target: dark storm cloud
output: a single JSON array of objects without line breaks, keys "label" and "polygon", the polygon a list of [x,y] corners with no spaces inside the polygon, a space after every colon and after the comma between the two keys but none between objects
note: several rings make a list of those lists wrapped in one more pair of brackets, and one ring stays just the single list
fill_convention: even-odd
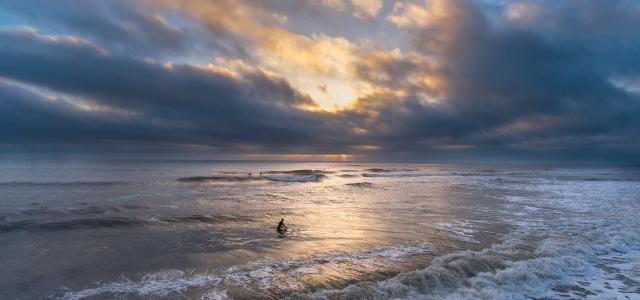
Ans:
[{"label": "dark storm cloud", "polygon": [[4,117],[0,118],[0,137],[4,143],[18,142],[23,143],[55,143],[62,142],[67,143],[97,142],[101,140],[116,139],[131,139],[149,135],[153,128],[143,123],[138,123],[136,119],[121,113],[84,110],[77,106],[60,99],[49,98],[26,87],[5,80],[0,83],[0,115]]},{"label": "dark storm cloud", "polygon": [[[455,17],[445,19],[431,27],[414,29],[416,51],[435,57],[443,63],[438,66],[419,66],[405,58],[381,58],[380,67],[374,71],[387,73],[390,82],[377,83],[397,87],[399,79],[426,74],[447,82],[443,92],[422,91],[440,99],[439,104],[424,104],[414,88],[409,85],[402,88],[410,94],[402,101],[392,100],[393,95],[379,95],[377,99],[360,99],[359,114],[374,113],[377,117],[367,125],[380,128],[371,132],[373,140],[385,140],[381,144],[396,150],[426,150],[432,146],[453,145],[466,145],[479,149],[484,148],[546,150],[550,153],[565,151],[569,153],[579,150],[588,152],[606,149],[613,156],[619,155],[616,150],[632,157],[640,145],[640,96],[613,85],[611,79],[620,74],[640,76],[640,57],[632,53],[640,53],[639,37],[628,34],[627,28],[618,28],[618,23],[640,25],[640,18],[637,10],[626,11],[617,6],[610,7],[582,2],[573,2],[572,9],[561,9],[555,13],[552,27],[541,30],[535,26],[548,26],[549,19],[532,21],[526,26],[504,22],[492,23],[471,3],[464,1],[449,1],[450,9],[455,10]],[[618,53],[620,48],[610,49],[610,42],[624,45],[624,53]],[[589,24],[578,16],[589,14],[591,18]],[[368,74],[367,66],[360,66],[365,78]],[[619,60],[615,55],[622,55],[626,60]],[[608,24],[602,28],[599,19]]]},{"label": "dark storm cloud", "polygon": [[261,72],[248,71],[236,77],[186,65],[169,66],[106,54],[90,44],[65,39],[53,40],[29,31],[0,31],[0,76],[81,98],[98,107],[103,106],[105,113],[88,113],[65,102],[55,103],[34,99],[35,95],[14,91],[11,85],[3,84],[2,135],[6,142],[58,138],[62,142],[69,142],[117,139],[136,139],[141,142],[158,140],[167,143],[191,143],[209,145],[275,147],[314,144],[316,139],[331,135],[333,130],[322,115],[300,111],[295,106],[310,104],[310,100],[292,89],[284,80],[271,77]]}]

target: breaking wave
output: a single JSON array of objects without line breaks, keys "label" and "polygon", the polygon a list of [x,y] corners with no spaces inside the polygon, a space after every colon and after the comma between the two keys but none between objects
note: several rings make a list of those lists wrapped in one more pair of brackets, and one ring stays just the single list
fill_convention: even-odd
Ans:
[{"label": "breaking wave", "polygon": [[[568,205],[566,197],[561,201],[553,197],[537,199],[544,204],[556,203],[571,209],[575,214],[570,213],[566,210],[558,211],[557,219],[545,220],[536,214],[550,214],[541,210],[531,211],[529,216],[519,215],[512,217],[518,228],[506,236],[501,243],[479,251],[460,251],[435,258],[427,268],[403,273],[388,279],[377,281],[363,281],[338,289],[329,289],[294,294],[292,298],[315,299],[514,299],[571,299],[575,298],[592,299],[636,299],[640,291],[640,233],[637,229],[640,222],[634,214],[638,204],[630,199],[622,200],[614,210],[603,209],[611,203],[588,202]],[[596,212],[600,215],[584,215],[585,211]]]},{"label": "breaking wave", "polygon": [[322,174],[298,175],[284,174],[271,174],[267,175],[262,175],[262,177],[272,181],[285,182],[311,182],[318,181],[324,178],[326,175]]},{"label": "breaking wave", "polygon": [[307,182],[318,181],[324,178],[329,172],[321,170],[305,169],[301,170],[275,171],[268,171],[258,172],[256,176],[249,172],[248,175],[233,175],[199,176],[179,178],[179,182],[201,183],[214,182],[242,182],[265,181],[288,182]]},{"label": "breaking wave", "polygon": [[326,174],[332,173],[323,170],[305,169],[300,170],[280,171],[272,171],[260,172],[260,176],[267,179],[272,181],[287,182],[309,182],[318,181],[326,177]]},{"label": "breaking wave", "polygon": [[[639,249],[630,246],[629,242],[616,235],[603,245],[597,246],[551,239],[542,240],[533,248],[526,244],[509,242],[481,251],[463,251],[435,258],[430,266],[421,270],[403,273],[389,279],[376,282],[361,282],[342,289],[323,290],[308,294],[297,294],[294,298],[321,299],[503,299],[556,299],[562,297],[572,298],[609,299],[626,299],[640,293],[640,276]],[[618,262],[617,268],[607,262]]]},{"label": "breaking wave", "polygon": [[312,282],[305,281],[304,276],[326,273],[330,273],[339,284],[344,284],[350,278],[339,278],[340,274],[352,274],[367,265],[374,266],[383,262],[394,262],[410,256],[427,254],[432,252],[432,245],[426,242],[411,246],[394,246],[378,247],[361,251],[352,251],[329,253],[323,255],[294,260],[288,260],[280,262],[264,261],[258,261],[245,265],[235,266],[222,270],[216,270],[205,273],[196,273],[191,270],[165,270],[141,275],[137,280],[127,279],[104,283],[96,283],[95,286],[77,291],[63,290],[59,291],[59,297],[65,299],[80,299],[90,297],[110,295],[125,296],[169,296],[175,293],[183,293],[191,289],[206,289],[200,299],[209,299],[213,294],[226,300],[228,290],[234,288],[245,288],[249,287],[257,289],[275,298],[313,285]]}]

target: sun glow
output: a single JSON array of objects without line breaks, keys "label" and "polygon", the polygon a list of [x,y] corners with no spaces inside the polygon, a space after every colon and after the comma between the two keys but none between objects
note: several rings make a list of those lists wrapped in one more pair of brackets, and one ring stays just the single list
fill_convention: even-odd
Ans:
[{"label": "sun glow", "polygon": [[358,46],[345,39],[321,35],[303,36],[280,30],[275,30],[271,33],[274,38],[267,39],[260,41],[262,47],[259,51],[264,68],[287,79],[293,87],[311,97],[317,107],[310,110],[335,111],[350,105],[359,97],[371,89],[369,84],[359,79],[356,75],[352,67],[357,58],[355,54]]}]

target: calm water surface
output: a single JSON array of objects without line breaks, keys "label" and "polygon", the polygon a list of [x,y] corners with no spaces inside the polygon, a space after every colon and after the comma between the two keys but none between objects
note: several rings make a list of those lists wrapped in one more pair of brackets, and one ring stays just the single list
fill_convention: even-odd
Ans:
[{"label": "calm water surface", "polygon": [[[525,165],[330,163],[171,161],[41,161],[5,161],[0,164],[0,299],[101,299],[120,298],[222,299],[229,298],[379,299],[394,298],[437,299],[640,299],[640,168],[628,167],[543,166]],[[274,228],[282,217],[290,230],[285,238],[279,238]]]}]

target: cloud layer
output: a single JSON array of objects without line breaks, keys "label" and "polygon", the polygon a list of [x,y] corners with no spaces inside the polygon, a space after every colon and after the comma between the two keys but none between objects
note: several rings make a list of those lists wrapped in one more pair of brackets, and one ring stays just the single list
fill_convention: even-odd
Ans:
[{"label": "cloud layer", "polygon": [[[502,2],[453,0],[401,1],[297,1],[287,4],[277,1],[91,1],[64,0],[56,4],[34,1],[3,1],[0,11],[16,20],[0,28],[0,143],[7,149],[57,146],[136,149],[148,146],[169,151],[191,151],[196,148],[211,154],[351,154],[366,158],[426,160],[506,158],[511,159],[568,159],[637,162],[640,143],[640,39],[632,28],[640,27],[640,6],[637,2],[535,1]],[[326,27],[314,25],[317,20],[328,20]],[[330,24],[351,24],[347,29]]]}]

